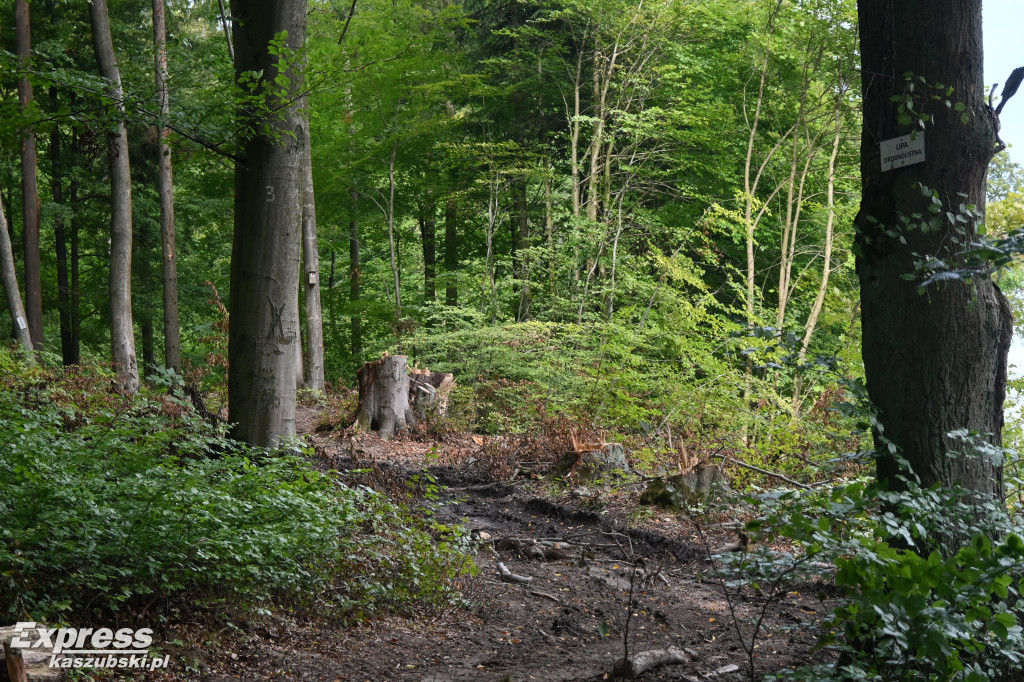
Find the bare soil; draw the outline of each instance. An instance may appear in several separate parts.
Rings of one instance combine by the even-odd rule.
[[[395,484],[426,469],[442,488],[436,515],[440,521],[462,523],[481,537],[476,558],[479,574],[463,578],[458,588],[471,606],[398,617],[375,618],[347,630],[306,621],[296,616],[222,628],[214,632],[198,624],[180,624],[159,634],[173,660],[167,673],[145,673],[140,680],[258,680],[278,677],[303,680],[557,681],[610,679],[614,662],[624,654],[672,646],[686,650],[688,662],[657,667],[638,680],[748,680],[820,659],[824,654],[813,651],[821,620],[832,607],[829,584],[786,584],[769,598],[749,591],[727,597],[708,557],[707,547],[717,548],[738,539],[727,514],[701,521],[701,528],[683,514],[636,507],[639,486],[591,487],[586,490],[517,475],[514,481],[494,481],[480,460],[472,461],[473,443],[467,438],[454,444],[410,441],[382,442],[368,435],[355,442],[333,435],[312,434],[322,466],[343,470],[373,465]],[[564,559],[530,560],[516,549],[495,549],[502,538],[567,541]],[[496,567],[499,559],[512,573],[532,579],[523,585],[503,582]],[[304,429],[312,432],[315,416],[304,410]],[[755,639],[752,623],[763,617]],[[746,653],[753,639],[753,656]]]

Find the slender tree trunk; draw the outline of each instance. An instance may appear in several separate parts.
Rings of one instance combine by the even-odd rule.
[[[77,364],[80,360],[81,336],[81,299],[80,276],[80,218],[78,212],[74,212],[71,219],[70,252],[69,268],[70,272],[70,306],[71,328],[71,343],[73,363]],[[71,206],[78,206],[78,180],[72,175],[69,184],[69,201]],[[77,132],[73,132],[72,145],[72,151],[77,155],[81,147],[81,142]]]
[[[446,306],[458,306],[458,273],[459,265],[458,252],[457,205],[455,199],[449,195],[445,208],[445,267],[447,279],[446,288]]]
[[[545,212],[545,236],[547,244],[548,256],[548,294],[551,300],[551,307],[553,307],[557,296],[556,285],[556,256],[553,238],[554,227],[553,214],[553,204],[551,190],[551,181],[550,168],[548,168],[544,180]]]
[[[31,363],[33,356],[33,346],[19,290],[8,224],[4,213],[2,201],[0,201],[0,274],[5,292],[9,311],[15,337],[26,352],[26,356]]]
[[[831,260],[834,241],[835,205],[835,176],[838,157],[842,136],[842,115],[841,100],[837,98],[835,110],[835,131],[831,153],[828,165],[827,204],[827,217],[821,282],[806,323],[803,337],[797,359],[798,366],[805,362],[809,346],[825,301],[831,270]],[[798,374],[794,380],[793,407],[794,418],[799,415],[802,386],[802,377]]]
[[[1001,443],[1007,355],[1012,335],[1012,316],[1005,297],[990,278],[946,282],[919,295],[919,282],[903,279],[915,271],[915,260],[927,257],[958,259],[957,254],[973,240],[985,205],[986,170],[996,147],[996,133],[983,93],[981,0],[859,0],[864,122],[861,150],[862,204],[857,220],[857,269],[861,286],[864,365],[868,391],[885,433],[876,432],[878,478],[898,487],[899,464],[886,445],[893,442],[923,485],[958,483],[969,489],[1002,496],[1002,465],[988,456],[954,457],[947,454],[963,451],[963,444],[949,434],[959,429],[971,430],[996,446]],[[925,129],[927,161],[891,170],[882,170],[879,142],[921,130],[915,120],[908,126],[899,124],[893,98],[916,97],[915,112],[923,109],[932,116]],[[942,202],[932,230],[906,230],[900,219],[917,214],[929,217],[935,201]],[[932,103],[927,96],[941,84],[941,98],[952,87],[951,99],[965,104],[966,123],[955,108]],[[944,216],[947,211],[967,218],[953,226]]]
[[[397,154],[398,143],[397,139],[394,143],[388,167],[389,191],[386,209],[386,218],[388,230],[390,260],[392,272],[395,297],[395,317],[396,323],[401,319],[402,313],[400,270],[397,259],[397,248],[394,217],[394,201],[396,184],[395,179],[395,162]]]
[[[361,280],[360,239],[358,227],[357,212],[358,193],[354,186],[350,190],[349,249],[349,299],[352,310],[351,323],[351,354],[358,362],[362,357],[361,315],[359,308],[361,293]]]
[[[302,50],[306,33],[306,1],[233,0],[236,77],[246,73],[261,73],[269,84],[279,77],[289,78],[289,92],[278,95],[272,86],[268,91],[268,109],[277,113],[267,120],[253,120],[251,108],[239,107],[238,120],[256,130],[242,141],[235,177],[235,220],[231,272],[231,318],[229,338],[229,421],[235,424],[233,436],[254,445],[273,446],[295,434],[296,378],[299,370],[295,345],[300,343],[298,301],[305,152],[308,136],[297,96],[303,89],[302,73],[294,63],[286,74],[278,71],[278,57],[267,50],[274,37],[286,32],[286,46],[291,50]]]
[[[420,222],[421,239],[424,267],[424,300],[428,303],[434,302],[436,298],[436,214],[437,210],[432,200],[424,207]]]
[[[581,97],[583,62],[583,50],[578,52],[575,76],[573,80],[574,92],[574,107],[571,122],[571,145],[570,158],[572,182],[572,204],[573,216],[578,218],[581,214],[581,185],[579,155],[579,141],[581,125]]]
[[[516,315],[516,320],[523,323],[529,319],[532,296],[529,279],[530,275],[530,267],[528,250],[530,237],[530,229],[528,207],[527,182],[525,176],[519,178],[515,184],[515,201],[516,223],[510,224],[513,247],[513,263],[514,275],[519,281],[519,300]]]
[[[219,4],[219,10],[220,18],[227,45],[229,58],[234,62],[235,58],[235,53],[232,39],[231,24],[229,17],[227,15],[224,0],[218,0]]]
[[[68,264],[68,250],[65,219],[62,211],[57,211],[54,216],[54,235],[58,288],[58,305],[61,343],[62,363],[66,366],[75,364],[78,359],[74,348],[72,336],[70,290]],[[62,207],[64,203],[63,180],[63,163],[60,126],[54,124],[50,134],[51,187],[54,204]],[[57,90],[54,85],[50,90],[51,107],[55,112],[58,107],[58,97]]]
[[[111,127],[107,135],[107,142],[111,181],[110,281],[109,285],[112,353],[119,391],[131,394],[138,391],[139,383],[132,314],[131,271],[132,243],[132,200],[127,131],[123,120]],[[113,47],[106,0],[94,0],[90,5],[90,15],[95,52],[101,75],[109,82],[109,96],[122,119],[125,114],[120,75]]]
[[[30,127],[22,131],[20,148],[22,176],[23,212],[23,241],[25,260],[25,294],[27,321],[35,350],[40,351],[43,347],[42,291],[40,249],[40,204],[37,182],[37,163],[36,140],[34,130]],[[28,68],[31,55],[31,36],[29,4],[27,0],[15,0],[15,15],[17,52],[22,68]],[[33,98],[33,88],[27,74],[18,80],[18,99],[22,114],[26,114],[31,106]]]
[[[314,391],[325,391],[325,383],[323,324],[315,200],[312,168],[311,141],[306,146],[304,197],[303,210],[303,254],[307,342],[306,387]],[[306,111],[306,124],[308,129],[309,115]]]
[[[158,191],[160,199],[164,336],[165,367],[181,373],[181,359],[175,219],[174,212],[173,177],[169,139],[170,131],[167,125],[169,107],[164,0],[153,0],[153,27],[154,31],[156,87],[160,105],[160,116],[157,122],[157,132],[160,149],[160,158],[158,164]]]

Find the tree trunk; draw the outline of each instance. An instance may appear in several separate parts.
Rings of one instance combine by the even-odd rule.
[[[920,257],[952,258],[974,238],[985,204],[986,169],[995,150],[996,134],[983,94],[981,0],[859,0],[864,119],[861,155],[863,194],[857,221],[857,269],[861,286],[863,356],[868,390],[885,432],[876,431],[878,477],[898,488],[899,465],[886,446],[892,442],[924,485],[957,483],[976,491],[1002,495],[1002,467],[988,458],[946,457],[947,453],[964,449],[949,433],[957,429],[970,429],[997,446],[1001,442],[1007,354],[1012,333],[1010,308],[992,280],[977,278],[972,282],[948,281],[919,295],[917,282],[904,280]],[[883,172],[878,142],[921,130],[917,121],[900,125],[893,97],[914,97],[915,109],[932,115],[923,133],[927,141],[926,161]],[[908,229],[901,222],[916,213],[935,218],[930,230]],[[931,94],[965,104],[966,123],[955,109],[931,100]],[[952,226],[945,216],[946,211],[968,218]],[[974,205],[973,216],[967,216],[964,205]]]
[[[306,1],[233,0],[236,78],[245,73],[260,73],[268,85],[280,76],[289,79],[288,93],[275,93],[276,86],[268,87],[266,106],[272,117],[255,120],[252,107],[239,106],[238,120],[254,131],[242,141],[235,176],[235,219],[231,271],[231,314],[229,338],[229,421],[235,424],[232,436],[255,445],[272,446],[295,434],[297,355],[295,346],[299,340],[298,289],[302,213],[304,146],[309,143],[297,96],[302,88],[302,75],[296,64],[290,64],[287,74],[278,72],[278,56],[270,54],[268,47],[277,34],[285,32],[287,49],[301,51],[306,37]]]
[[[398,144],[397,139],[394,143],[388,167],[389,191],[385,215],[388,229],[390,262],[392,271],[395,297],[395,315],[396,327],[402,316],[402,308],[400,278],[400,270],[397,260],[397,246],[395,230],[394,207],[394,200],[396,184],[395,177],[395,166]]]
[[[170,132],[166,122],[169,115],[169,103],[164,0],[153,0],[153,27],[154,31],[156,87],[160,106],[160,115],[157,122],[160,157],[159,161],[158,190],[160,201],[161,225],[164,338],[165,367],[181,373],[181,359],[175,224],[173,190],[173,178],[170,147],[168,143]]]
[[[24,349],[28,358],[32,358],[33,347],[19,290],[13,255],[13,250],[8,225],[1,200],[0,203],[0,274],[5,292],[15,337]]]
[[[139,379],[135,347],[132,312],[131,273],[132,241],[132,201],[127,132],[123,119],[125,115],[120,75],[113,48],[106,0],[94,0],[90,5],[90,17],[95,51],[101,76],[110,82],[108,94],[122,120],[109,128],[107,142],[111,181],[111,211],[110,276],[109,285],[112,353],[119,391],[130,394],[138,391]]]
[[[66,226],[63,214],[59,211],[54,214],[54,241],[56,260],[58,291],[58,306],[61,343],[62,364],[66,366],[77,363],[78,359],[74,346],[72,332],[68,253]],[[64,205],[63,182],[63,163],[60,126],[54,125],[50,133],[51,187],[54,204],[60,206]],[[58,99],[57,90],[54,85],[50,90],[51,107],[55,112],[58,108]]]
[[[23,241],[25,260],[25,295],[27,320],[35,351],[43,350],[42,292],[40,250],[40,202],[38,194],[36,140],[34,131],[31,127],[22,131],[20,150],[22,175],[23,215]],[[27,0],[15,0],[15,13],[17,53],[22,67],[28,69],[31,53],[30,5]],[[27,113],[33,98],[33,86],[24,74],[17,83],[19,106],[23,115]]]
[[[80,360],[81,332],[81,300],[80,277],[80,217],[76,211],[71,217],[70,254],[69,268],[70,272],[70,306],[71,328],[71,345],[74,361],[76,365]],[[72,207],[78,204],[78,180],[72,175],[69,184],[69,200]],[[72,145],[72,153],[80,151],[81,142],[77,134],[73,132]]]
[[[837,96],[834,114],[835,118],[835,130],[832,149],[828,164],[827,199],[827,217],[821,281],[817,294],[805,325],[805,331],[797,358],[797,367],[803,364],[826,297],[832,266],[831,261],[834,242],[834,229],[836,209],[835,204],[835,184],[837,164],[842,137],[842,100]],[[793,417],[799,417],[802,386],[802,378],[798,373],[794,380],[793,401]]]
[[[516,202],[517,224],[513,234],[515,247],[519,255],[519,270],[517,274],[520,281],[520,292],[518,308],[516,318],[517,322],[524,322],[529,320],[532,301],[532,294],[530,284],[530,266],[528,249],[530,237],[530,229],[528,207],[527,185],[525,176],[518,181],[515,202]]]
[[[349,298],[352,311],[351,320],[351,355],[358,361],[362,356],[361,314],[358,308],[361,295],[361,277],[360,244],[357,215],[357,206],[358,194],[355,187],[351,187],[350,194],[349,243]]]
[[[424,264],[424,299],[427,304],[434,302],[436,298],[436,207],[431,199],[423,209],[423,214],[420,221],[422,251]]]
[[[389,440],[396,434],[404,431],[416,422],[415,414],[409,402],[409,375],[406,355],[384,356],[379,360],[364,364],[357,372],[359,387],[359,408],[356,424],[362,431],[376,430],[382,439]]]
[[[446,203],[445,212],[445,267],[447,280],[446,289],[446,305],[451,306],[458,306],[458,272],[459,266],[458,251],[457,206],[454,198],[449,197]]]
[[[310,139],[306,147],[304,182],[304,195],[302,225],[303,229],[303,260],[307,341],[306,368],[306,387],[314,391],[323,391],[325,387],[323,324],[315,200]],[[308,110],[306,120],[308,132]]]

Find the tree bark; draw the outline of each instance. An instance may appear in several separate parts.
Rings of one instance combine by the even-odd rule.
[[[78,356],[73,342],[72,327],[67,236],[64,215],[59,211],[54,214],[54,241],[56,260],[58,291],[58,305],[62,360],[63,365],[68,366],[78,362]],[[63,178],[63,162],[60,125],[54,125],[50,134],[51,188],[54,203],[59,206],[64,205]],[[58,108],[58,97],[57,90],[54,85],[50,90],[51,107],[55,112]]]
[[[311,139],[306,146],[302,227],[303,243],[303,260],[307,341],[306,366],[306,387],[314,391],[325,391],[323,321],[320,280],[316,214],[312,167]],[[307,110],[306,116],[307,134],[308,132],[309,118]]]
[[[123,121],[125,115],[120,74],[113,47],[106,0],[93,0],[89,7],[94,47],[101,76],[110,82],[108,94],[122,120],[110,127],[107,136],[108,157],[111,177],[111,221],[109,293],[112,355],[117,377],[117,386],[120,391],[131,394],[139,390],[139,382],[132,314],[131,269],[132,245],[132,202],[127,130]]]
[[[957,483],[976,491],[1002,496],[1002,466],[986,458],[947,457],[947,453],[963,450],[962,444],[947,434],[957,429],[977,430],[990,443],[1001,444],[1007,355],[1012,333],[1010,309],[1005,298],[992,280],[948,281],[919,295],[917,282],[904,280],[920,257],[953,258],[976,234],[985,203],[986,171],[997,141],[992,117],[983,97],[981,0],[859,0],[864,119],[861,155],[863,201],[856,222],[857,269],[861,286],[864,364],[869,394],[885,432],[876,431],[878,477],[898,488],[900,468],[886,446],[892,442],[924,485]],[[920,163],[882,172],[879,142],[921,130],[916,119],[908,125],[899,124],[893,97],[914,97],[916,110],[933,116],[926,124],[927,159]],[[922,230],[913,213],[935,218],[930,230]],[[964,103],[967,122],[942,99]],[[966,222],[950,222],[944,213],[965,215]],[[967,217],[965,205],[974,205],[973,215]],[[900,219],[910,219],[912,230]]]
[[[458,254],[457,205],[454,197],[448,197],[445,208],[445,267],[447,280],[446,289],[446,305],[451,306],[458,306],[458,275],[459,263]]]
[[[427,304],[434,302],[436,297],[436,207],[431,198],[424,207],[420,222],[421,240],[424,265],[424,299]]]
[[[530,318],[530,310],[532,303],[532,293],[530,285],[530,265],[528,249],[530,240],[530,229],[526,178],[522,177],[517,182],[515,202],[516,206],[517,222],[513,234],[515,249],[518,254],[518,273],[520,293],[516,318],[517,322],[527,322]]]
[[[40,249],[40,202],[38,193],[36,137],[33,129],[29,127],[22,131],[20,149],[22,176],[23,214],[23,242],[25,261],[25,296],[27,321],[35,350],[41,351],[43,346],[42,291]],[[15,0],[15,13],[17,53],[22,68],[27,69],[31,55],[30,5],[27,0]],[[24,74],[17,83],[20,112],[25,115],[31,107],[33,98],[33,86]]]
[[[170,131],[166,124],[169,114],[169,103],[164,0],[153,0],[153,26],[154,32],[156,85],[160,108],[160,115],[157,122],[160,158],[158,165],[158,190],[160,201],[162,257],[162,273],[165,367],[181,373],[181,358],[175,223],[173,189],[173,177],[169,139]]]
[[[259,119],[251,107],[239,107],[238,120],[252,131],[241,143],[235,177],[235,219],[231,271],[231,311],[229,341],[229,421],[235,424],[232,436],[255,445],[272,446],[295,434],[297,352],[299,340],[298,290],[303,193],[303,166],[308,139],[297,96],[302,87],[302,74],[297,64],[288,63],[286,73],[278,72],[278,55],[272,55],[268,48],[275,36],[286,31],[285,48],[296,51],[304,46],[306,29],[306,1],[232,0],[231,8],[235,23],[234,37],[236,78],[247,72],[262,74],[268,116]],[[285,92],[279,92],[274,80],[288,78]]]
[[[354,186],[350,190],[349,245],[349,298],[352,311],[351,320],[351,355],[358,361],[362,356],[361,313],[358,308],[361,296],[361,278],[360,239],[358,225],[357,210],[358,193]]]
[[[13,255],[13,250],[2,200],[0,203],[0,274],[5,292],[9,311],[15,337],[26,352],[27,357],[32,358],[33,347],[19,290]]]
[[[409,402],[409,379],[406,355],[385,356],[374,362],[365,363],[357,372],[359,387],[359,409],[356,424],[362,431],[376,430],[382,439],[389,440],[396,434],[405,430],[416,422],[415,414]]]

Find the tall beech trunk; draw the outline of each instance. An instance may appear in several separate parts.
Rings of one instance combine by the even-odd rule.
[[[976,278],[973,282],[949,281],[918,294],[919,282],[904,280],[921,257],[953,258],[975,236],[980,217],[968,218],[961,236],[945,217],[945,212],[963,213],[962,205],[974,205],[979,213],[985,207],[986,171],[998,139],[983,92],[981,0],[859,0],[864,120],[861,152],[862,204],[856,221],[857,267],[861,289],[864,364],[869,395],[877,409],[885,435],[876,432],[878,478],[898,487],[898,465],[882,438],[896,445],[924,486],[957,483],[976,491],[1002,495],[1002,466],[988,458],[947,457],[947,452],[962,451],[962,445],[947,435],[958,428],[976,431],[993,444],[1001,443],[1007,355],[1012,333],[1011,314],[1005,297],[990,279]],[[920,129],[917,124],[899,125],[894,98],[910,94],[933,119],[925,127],[927,161],[882,172],[879,143]],[[929,96],[938,85],[954,89],[949,98],[966,105],[966,123],[954,108],[931,103]],[[900,217],[937,215],[933,230],[904,229]],[[941,212],[934,214],[928,210],[934,200],[941,201]],[[904,73],[916,80],[911,93]]]
[[[307,339],[306,368],[306,387],[315,391],[323,391],[325,386],[323,321],[320,280],[316,214],[312,167],[311,140],[306,144],[306,156],[304,166],[304,192],[302,225],[303,283],[305,298],[305,312]],[[309,116],[307,108],[306,118],[307,132]]]
[[[360,241],[357,211],[358,193],[354,186],[349,191],[350,196],[349,237],[349,299],[352,310],[351,321],[351,355],[358,361],[362,356],[362,341],[361,314],[358,307],[360,302],[361,294],[361,278]]]
[[[286,31],[285,45],[291,50],[302,50],[306,32],[306,1],[232,0],[236,77],[248,72],[259,73],[268,84],[280,77],[289,79],[288,91],[280,94],[277,87],[268,87],[266,107],[276,114],[258,121],[251,107],[238,107],[239,122],[255,131],[241,142],[235,176],[235,217],[231,272],[231,299],[229,345],[229,421],[234,423],[233,436],[254,445],[272,446],[295,434],[296,383],[299,336],[298,291],[305,155],[308,138],[297,94],[303,89],[302,75],[294,63],[286,74],[278,71],[278,57],[268,50],[271,40]]]
[[[127,130],[123,121],[125,114],[120,75],[113,47],[106,0],[94,0],[90,5],[90,17],[95,52],[101,76],[109,81],[108,94],[122,120],[108,128],[107,143],[111,182],[110,278],[109,282],[111,341],[113,361],[117,375],[117,386],[120,391],[131,394],[139,390],[139,382],[132,314],[131,269],[132,245],[132,199]]]
[[[446,282],[446,305],[451,306],[458,306],[458,271],[459,267],[458,248],[458,233],[457,224],[458,216],[456,200],[452,197],[448,197],[445,208],[445,258]]]
[[[38,193],[36,137],[33,129],[29,127],[22,131],[20,149],[22,176],[23,214],[23,244],[25,260],[25,300],[28,325],[34,348],[38,351],[43,347],[42,290],[40,250],[40,202]],[[17,54],[23,68],[28,68],[31,54],[30,6],[27,0],[15,0],[15,17]],[[18,80],[18,98],[21,111],[24,115],[33,103],[33,88],[27,74]]]
[[[164,2],[160,0],[153,0],[153,27],[154,31],[156,87],[159,99],[160,113],[157,123],[160,157],[158,164],[158,190],[160,201],[161,224],[164,344],[165,366],[181,373],[181,359],[176,248],[176,235],[173,192],[173,177],[169,139],[170,131],[166,124],[169,114],[169,103]]]
[[[14,335],[26,352],[27,357],[32,358],[33,346],[27,323],[18,285],[8,224],[5,215],[2,201],[0,201],[0,277],[4,288]]]
[[[58,211],[54,216],[54,241],[56,260],[58,291],[58,307],[61,344],[62,364],[67,366],[78,363],[78,355],[73,340],[71,317],[71,303],[66,225],[63,214]],[[63,161],[60,126],[54,125],[50,132],[51,187],[54,204],[64,205],[63,170]],[[50,88],[51,107],[55,112],[58,108],[58,96],[56,86]]]
[[[530,310],[532,303],[532,293],[530,285],[530,265],[528,249],[530,238],[530,228],[528,206],[527,185],[525,177],[517,182],[515,199],[517,220],[513,232],[513,240],[515,249],[518,254],[518,271],[516,275],[520,281],[520,293],[516,318],[518,322],[524,322],[530,320]]]

